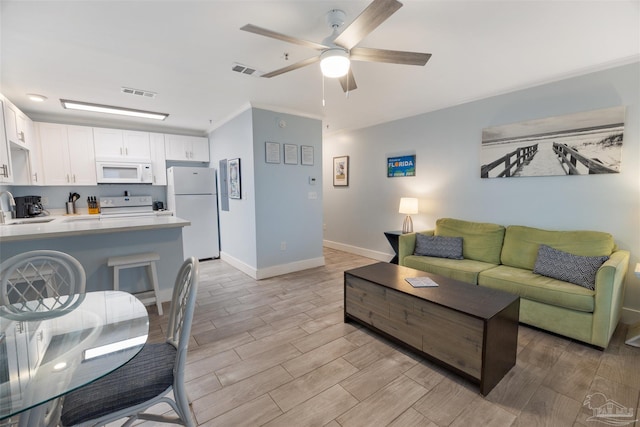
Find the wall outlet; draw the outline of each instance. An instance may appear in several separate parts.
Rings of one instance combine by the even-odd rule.
[[[280,245],[280,249],[283,251],[287,250],[286,249],[287,244],[286,241],[282,241]]]
[[[48,197],[41,197],[41,202],[43,205],[47,205],[49,204],[49,200]]]

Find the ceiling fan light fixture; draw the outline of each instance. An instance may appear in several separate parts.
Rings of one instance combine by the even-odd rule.
[[[336,78],[344,76],[348,73],[350,66],[350,61],[348,52],[342,48],[332,48],[324,51],[321,55],[320,67],[324,76],[330,78]]]

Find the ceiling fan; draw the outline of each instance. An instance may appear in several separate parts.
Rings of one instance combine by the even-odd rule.
[[[396,0],[374,0],[354,21],[341,31],[346,15],[343,11],[336,9],[329,11],[326,19],[334,32],[320,43],[313,42],[289,36],[250,24],[243,26],[241,30],[318,50],[320,54],[279,69],[261,75],[261,77],[270,78],[319,62],[324,76],[339,79],[344,92],[349,92],[357,88],[350,65],[350,61],[382,62],[387,63],[424,66],[432,54],[423,53],[356,47],[364,38],[400,8],[403,4]]]

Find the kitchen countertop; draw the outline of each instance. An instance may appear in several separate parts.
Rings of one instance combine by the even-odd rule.
[[[6,242],[21,241],[84,235],[171,228],[189,226],[190,221],[173,216],[169,213],[163,212],[150,216],[125,217],[109,218],[102,218],[98,215],[58,215],[8,220],[6,224],[0,224],[0,242]]]

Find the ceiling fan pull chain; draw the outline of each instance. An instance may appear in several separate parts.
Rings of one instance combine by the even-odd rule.
[[[325,78],[323,74],[322,77],[322,104],[324,108],[326,106],[325,97]]]
[[[347,90],[345,91],[345,95],[346,99],[349,99],[350,88],[349,85],[351,79],[350,78],[349,74],[348,72],[346,76],[347,80]]]

